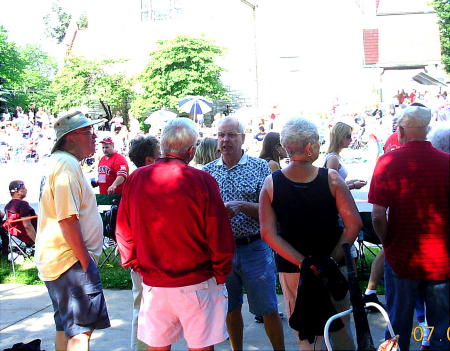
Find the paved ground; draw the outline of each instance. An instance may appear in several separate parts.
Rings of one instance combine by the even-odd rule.
[[[9,284],[0,284],[0,351],[19,342],[28,342],[36,338],[42,339],[42,350],[53,350],[54,323],[51,304],[45,286]],[[129,350],[130,321],[132,314],[132,296],[130,290],[106,290],[105,293],[112,326],[111,328],[94,332],[91,347],[92,351],[122,351]],[[254,322],[253,317],[248,311],[247,305],[243,306],[245,328],[244,333],[245,339],[244,350],[270,350],[269,342],[265,334],[263,326]],[[369,320],[375,345],[379,345],[383,338],[385,324],[380,314],[369,314]],[[287,350],[297,350],[295,337],[285,318],[283,324]],[[230,350],[229,342],[225,341],[215,348],[220,351]],[[173,350],[187,350],[183,340],[174,345]],[[279,306],[282,311],[281,295],[279,296]]]

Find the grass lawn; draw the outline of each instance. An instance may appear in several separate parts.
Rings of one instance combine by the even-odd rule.
[[[35,264],[29,260],[25,260],[22,264],[15,264],[16,276],[14,279],[11,262],[7,261],[5,257],[1,255],[0,260],[0,283],[10,283],[34,285],[44,284],[39,278]],[[100,274],[103,288],[114,289],[131,289],[131,279],[129,270],[123,268],[119,265],[118,261],[111,258],[111,259],[100,268]],[[103,262],[104,257],[103,254],[99,262]]]
[[[16,278],[13,274],[11,264],[3,255],[0,259],[0,283],[13,283],[33,285],[42,284],[44,283],[38,278],[37,270],[33,262],[26,260],[21,264],[16,264]],[[121,267],[117,259],[110,257],[109,261],[100,268],[100,274],[103,287],[109,289],[131,289],[132,284],[129,270]],[[362,270],[360,265],[358,265],[358,275],[360,282],[361,291],[364,292],[366,288],[370,271]],[[367,263],[369,268],[375,256],[370,253],[371,252],[365,251]],[[384,294],[384,286],[380,283],[377,289],[377,294]],[[281,294],[281,289],[279,285],[277,287],[277,293]],[[373,249],[374,253],[378,253],[379,249]],[[101,263],[104,259],[104,255],[101,256],[100,261]]]
[[[363,294],[366,289],[368,280],[370,275],[370,268],[373,261],[380,250],[379,248],[369,248],[373,253],[366,249],[365,249],[364,253],[366,258],[367,266],[363,266],[361,261],[357,263],[357,271],[360,287]],[[384,286],[384,279],[377,286],[377,295],[385,295]]]

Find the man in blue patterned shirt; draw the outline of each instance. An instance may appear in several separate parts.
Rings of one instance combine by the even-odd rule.
[[[265,179],[271,172],[266,161],[249,156],[241,150],[245,139],[244,128],[238,120],[232,117],[226,117],[220,121],[218,128],[218,143],[222,157],[206,165],[203,169],[210,173],[218,182],[222,198],[229,215],[236,244],[232,271],[225,282],[229,295],[227,321],[227,326],[231,344],[233,350],[243,350],[243,322],[241,310],[243,301],[243,287],[246,289],[250,312],[263,317],[266,332],[274,350],[284,350],[284,339],[281,321],[278,313],[276,291],[276,270],[273,254],[269,246],[260,237],[258,216],[259,204],[259,194]]]

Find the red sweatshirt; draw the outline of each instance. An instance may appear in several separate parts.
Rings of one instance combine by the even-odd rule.
[[[116,235],[123,266],[132,268],[141,274],[146,285],[158,287],[180,287],[199,283],[214,276],[218,284],[222,284],[231,270],[231,261],[234,251],[234,241],[228,217],[215,179],[208,173],[186,165],[177,160],[159,160],[155,164],[139,168],[130,175],[125,183],[117,217]]]

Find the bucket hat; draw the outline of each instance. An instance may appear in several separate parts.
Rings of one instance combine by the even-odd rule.
[[[84,114],[79,111],[78,111],[65,115],[57,119],[54,125],[56,136],[56,141],[51,151],[51,153],[55,152],[58,147],[60,143],[62,138],[69,133],[75,130],[86,127],[96,124],[100,123],[105,122],[105,119],[100,119],[94,120],[87,118]]]

